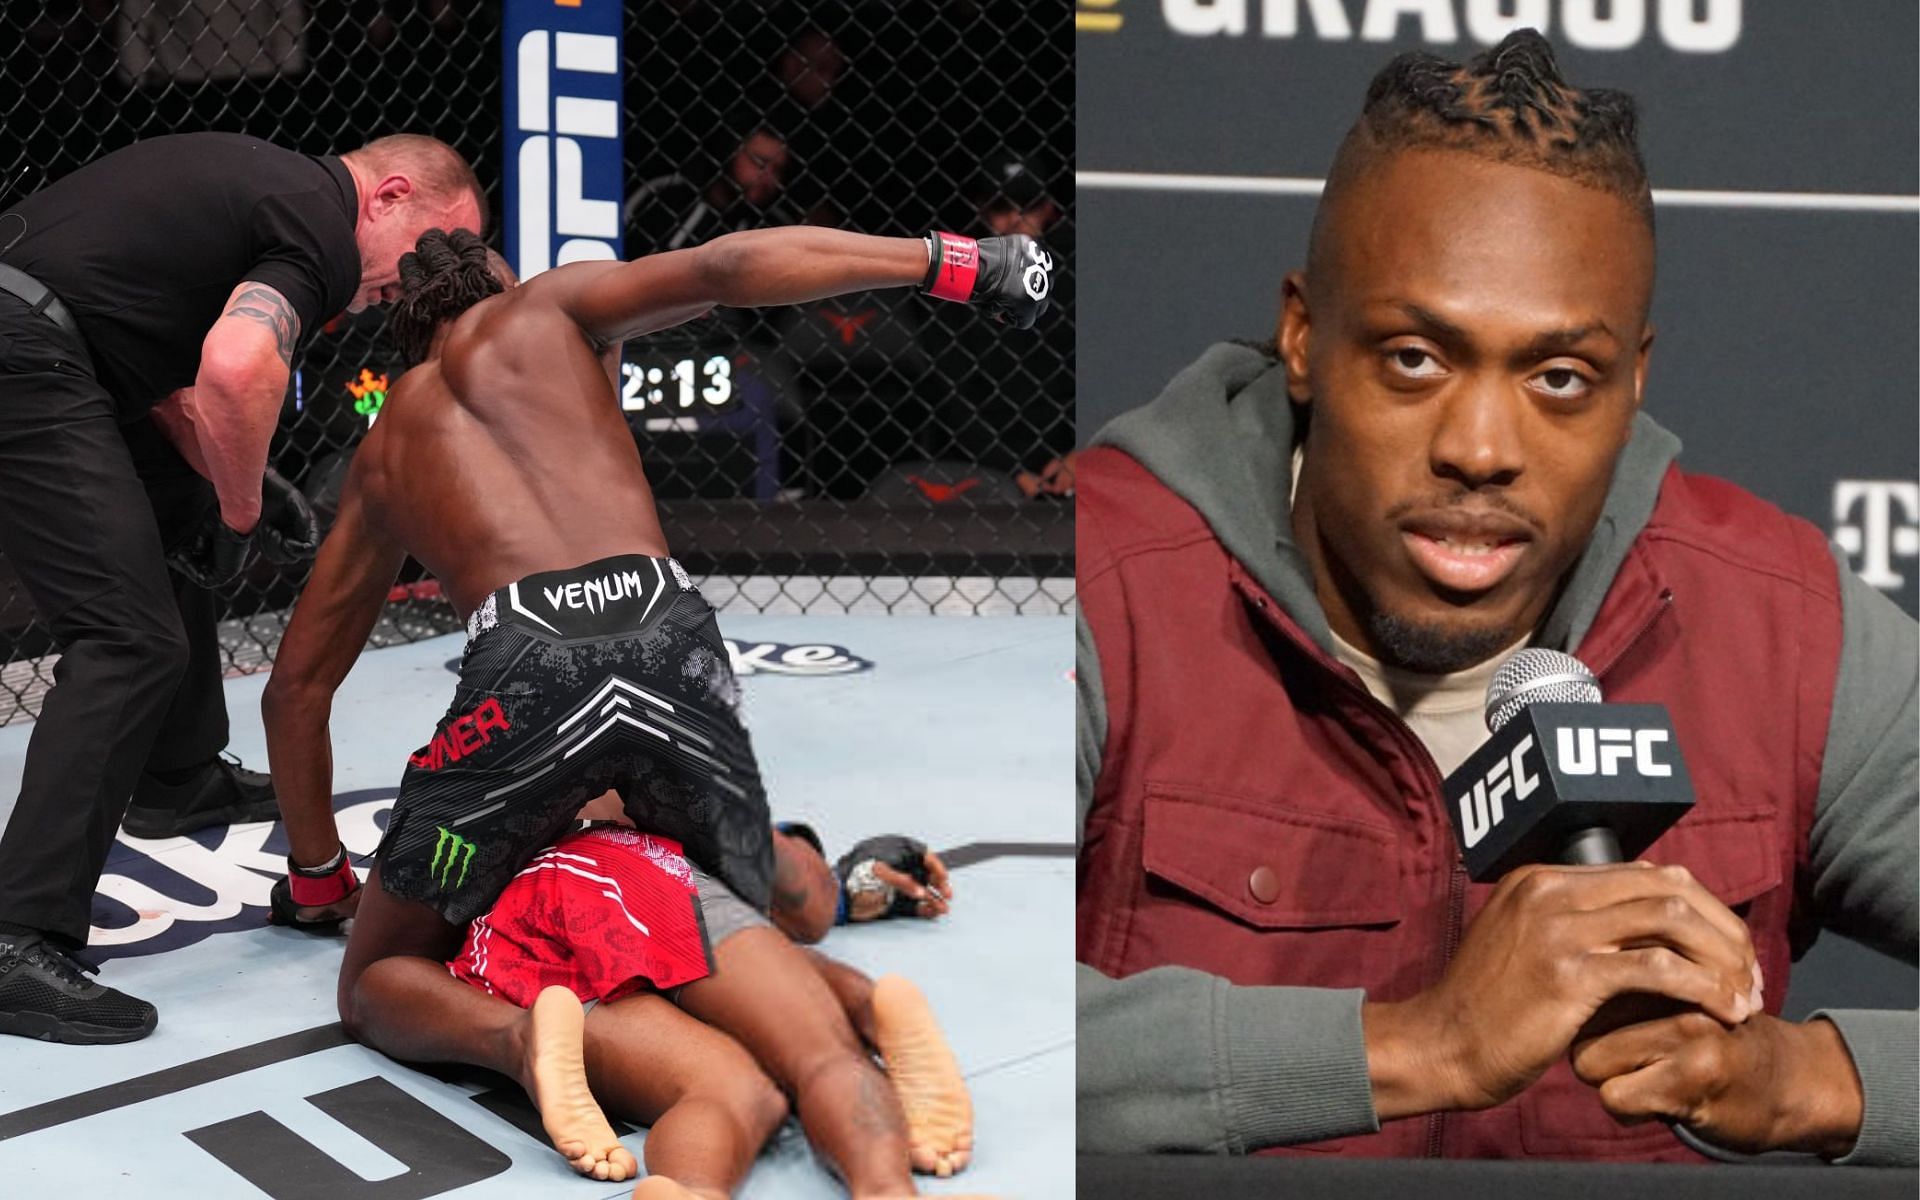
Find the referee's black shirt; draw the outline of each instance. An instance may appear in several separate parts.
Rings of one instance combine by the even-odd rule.
[[[89,345],[99,379],[117,403],[122,420],[133,420],[175,389],[194,383],[203,340],[240,281],[259,281],[284,294],[300,318],[302,342],[348,305],[359,287],[360,263],[354,236],[358,197],[351,176],[339,158],[305,156],[241,134],[195,133],[152,138],[104,156],[28,196],[0,215],[0,248],[25,231],[0,258],[51,287],[76,316]]]

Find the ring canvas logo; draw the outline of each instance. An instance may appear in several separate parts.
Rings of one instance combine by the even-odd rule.
[[[584,0],[564,7],[547,0],[509,0],[505,7],[504,68],[508,144],[505,207],[507,256],[523,280],[558,264],[621,258],[622,141],[621,124],[622,5],[616,0]]]
[[[1496,43],[1517,28],[1533,27],[1567,47],[1596,51],[1631,50],[1653,37],[1674,51],[1703,54],[1727,52],[1741,39],[1744,0],[1182,0],[1125,0],[1125,8],[1157,10],[1168,31],[1188,37],[1251,36],[1282,40],[1306,36],[1327,42],[1348,41],[1389,42],[1409,35],[1431,45],[1454,45],[1464,38],[1487,46]],[[1125,22],[1120,0],[1078,0],[1076,29],[1089,32],[1113,32]]]
[[[859,657],[842,647],[826,644],[786,644],[771,642],[746,643],[723,638],[736,676],[764,674],[795,676],[822,676],[851,674],[872,669],[874,662]]]
[[[742,677],[765,674],[802,677],[847,675],[871,670],[875,664],[843,647],[825,643],[791,644],[772,642],[745,642],[734,639],[723,639],[735,675]],[[444,664],[448,671],[459,674],[461,659],[454,658]]]
[[[143,839],[120,835],[95,893],[87,956],[100,959],[157,953],[195,944],[216,933],[262,928],[266,925],[271,888],[286,872],[287,841],[281,825],[266,822],[213,828],[184,837]],[[334,796],[334,808],[343,844],[356,861],[372,854],[384,832],[396,789],[385,788],[350,791]]]

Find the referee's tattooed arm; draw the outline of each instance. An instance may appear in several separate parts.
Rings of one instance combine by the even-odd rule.
[[[278,354],[283,364],[290,365],[300,330],[299,318],[285,298],[274,289],[263,284],[244,283],[224,315],[253,321],[272,332]]]
[[[300,321],[286,297],[265,283],[244,280],[234,289],[222,313],[204,339],[189,412],[201,462],[219,498],[222,520],[237,533],[249,533],[258,521],[268,451],[288,383],[291,357],[300,333]]]

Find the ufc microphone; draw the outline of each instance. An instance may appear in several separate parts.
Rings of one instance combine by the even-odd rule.
[[[1443,782],[1443,789],[1470,879],[1492,883],[1519,865],[1534,862],[1593,865],[1634,860],[1693,806],[1694,792],[1665,707],[1657,704],[1603,705],[1598,681],[1578,658],[1552,650],[1528,647],[1501,665],[1489,687],[1485,713],[1492,738]],[[1671,1116],[1661,1118],[1680,1142],[1704,1156],[1732,1164],[1763,1160],[1716,1146]]]
[[[1665,707],[1657,704],[1602,704],[1598,681],[1579,659],[1555,651],[1528,647],[1500,666],[1489,688],[1485,717],[1493,736],[1444,781],[1443,791],[1470,879],[1490,883],[1523,863],[1550,862],[1573,865],[1621,862],[1637,857],[1691,808],[1695,795]]]

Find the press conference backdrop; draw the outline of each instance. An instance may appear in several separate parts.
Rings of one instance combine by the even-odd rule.
[[[1273,333],[1280,277],[1301,265],[1320,182],[1376,71],[1393,53],[1417,48],[1462,61],[1522,25],[1548,34],[1572,83],[1623,88],[1636,95],[1658,214],[1657,340],[1646,409],[1682,438],[1687,468],[1729,478],[1828,531],[1859,574],[1913,614],[1920,605],[1920,395],[1920,83],[1920,7],[1907,0],[1854,0],[1837,5],[1745,0],[1076,0],[1079,266],[1096,281],[1079,305],[1077,432],[1082,445],[1113,415],[1144,402],[1212,341]],[[1914,1005],[1914,970],[1829,935],[1796,974],[1789,1009],[1803,1013],[1823,1003]]]

